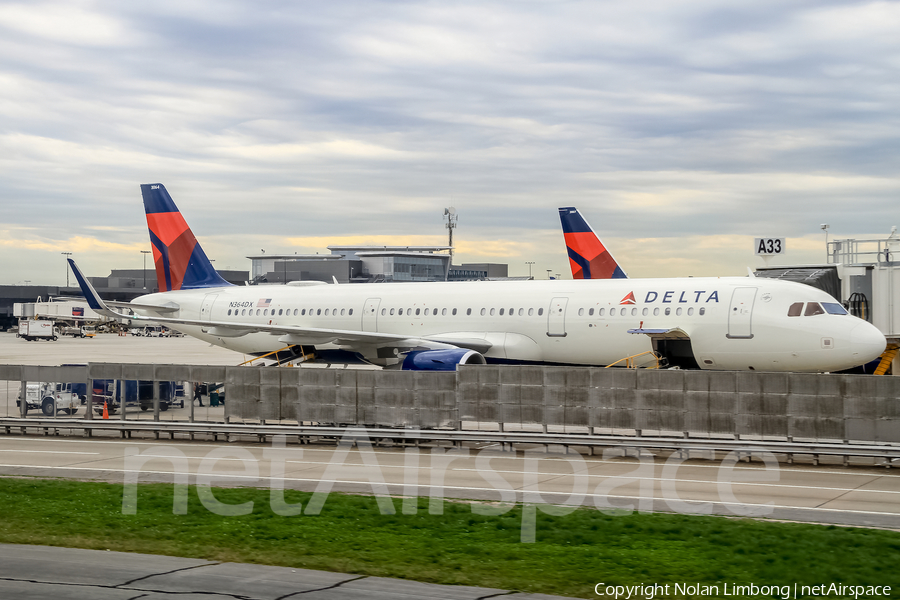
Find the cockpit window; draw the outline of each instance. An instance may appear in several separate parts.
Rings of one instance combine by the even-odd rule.
[[[801,316],[804,302],[798,302],[794,303],[789,307],[788,314],[789,317],[796,317]]]
[[[843,315],[849,314],[847,310],[839,303],[829,303],[823,302],[822,305],[825,310],[828,314]]]
[[[815,302],[811,302],[807,304],[804,316],[812,316],[826,313],[822,307],[819,303]]]

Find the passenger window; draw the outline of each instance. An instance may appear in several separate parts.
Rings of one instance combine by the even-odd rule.
[[[341,309],[341,313],[340,311],[341,316],[344,316],[346,311],[346,309]],[[382,309],[382,315],[386,314],[385,313],[385,309]]]
[[[610,316],[615,316],[616,314],[616,308],[611,308],[610,311]]]
[[[578,312],[578,316],[583,316],[584,314],[584,310],[583,308],[579,308]]]
[[[229,317],[232,313],[231,309],[228,309],[227,314]]]
[[[263,312],[263,316],[267,316],[268,313],[268,309],[264,309]],[[274,314],[274,309],[273,312]]]
[[[519,316],[523,316],[524,314],[524,310],[525,309],[522,308],[518,309],[518,314]]]
[[[632,316],[636,316],[637,314],[637,308],[632,308],[631,313]]]
[[[325,309],[325,316],[329,316],[329,309]]]
[[[655,307],[653,311],[653,315],[658,317],[660,310],[658,307]]]
[[[604,316],[605,312],[605,310],[604,308],[600,308],[598,312],[599,316]]]
[[[296,316],[297,316],[298,312],[298,309],[294,308],[296,309],[293,309],[293,315]]]
[[[246,311],[246,309],[242,309],[241,311],[241,315],[244,316]]]
[[[647,316],[649,313],[649,309],[646,307],[642,309],[642,316]]]
[[[534,310],[533,308],[529,308],[528,311],[528,316],[533,316],[534,312]]]
[[[472,310],[471,308],[468,308],[466,313],[468,317],[469,315],[470,317]]]
[[[680,307],[679,306],[676,310],[676,314],[677,316],[681,316],[682,312],[682,308]]]
[[[259,316],[261,312],[260,309],[257,309],[256,312],[256,316]]]
[[[452,311],[452,315],[455,316],[457,315],[457,308],[453,308]]]
[[[667,316],[671,314],[671,309],[670,307],[666,307],[665,310],[665,315]]]
[[[352,316],[353,312],[353,310],[351,307],[348,312],[348,316]]]
[[[401,307],[398,311],[398,315],[401,316],[403,315],[403,310]]]
[[[510,308],[508,313],[511,317],[512,316],[515,314],[515,310],[514,308]]]
[[[539,308],[538,311],[538,316],[542,316],[543,312],[543,308]]]
[[[701,307],[699,310],[699,315],[705,315],[706,310],[705,307]]]
[[[594,314],[594,308],[590,308],[589,311],[589,316],[593,316]]]
[[[794,303],[789,307],[788,314],[789,317],[796,317],[801,316],[804,302],[798,302]]]
[[[447,312],[447,310],[448,309],[444,308],[442,310],[442,316],[446,316]],[[456,312],[456,309],[453,309],[453,314],[457,313]]]
[[[393,308],[391,308],[389,312],[389,313],[392,317],[395,313],[395,309]]]
[[[316,314],[318,316],[322,314],[322,309],[317,309]]]
[[[485,316],[486,312],[486,309],[484,308],[482,308],[480,312],[481,316]]]
[[[824,314],[824,310],[819,303],[815,302],[811,302],[807,304],[804,316],[812,316],[820,314]]]
[[[496,309],[492,308],[490,310],[490,315],[493,316],[495,315],[495,310]]]
[[[504,310],[502,307],[499,311],[499,315],[501,316],[504,315]]]
[[[420,315],[420,310],[421,309],[417,308],[415,313],[417,316]]]
[[[689,307],[687,311],[688,316],[692,316],[694,311],[693,307]]]
[[[302,309],[301,312],[301,316],[305,316],[306,312],[306,309]]]

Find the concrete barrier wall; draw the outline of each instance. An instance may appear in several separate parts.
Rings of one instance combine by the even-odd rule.
[[[900,442],[900,377],[666,370],[643,370],[526,366],[464,366],[456,372],[424,372],[297,368],[148,365],[93,363],[84,367],[57,367],[0,365],[0,381],[85,381],[95,379],[171,380],[189,382],[225,382],[227,393],[224,414],[231,421],[288,421],[427,428],[459,428],[471,423],[557,428],[604,433],[625,430],[648,434],[730,435],[805,440],[848,440],[872,442]]]

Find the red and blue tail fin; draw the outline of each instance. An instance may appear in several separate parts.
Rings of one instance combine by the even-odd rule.
[[[158,282],[160,291],[227,286],[231,285],[217,273],[165,188],[162,184],[142,184],[141,189],[147,220]]]
[[[571,268],[574,279],[624,279],[628,277],[575,207],[561,207],[559,213]]]

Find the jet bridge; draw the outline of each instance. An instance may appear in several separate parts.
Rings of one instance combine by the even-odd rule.
[[[829,293],[844,305],[851,314],[872,323],[884,334],[888,342],[888,347],[900,345],[900,236],[893,232],[887,238],[873,239],[836,239],[827,243],[827,262],[823,264],[774,266],[759,268],[754,272],[757,277],[784,279],[805,283]],[[900,375],[900,358],[893,358],[893,373]]]

